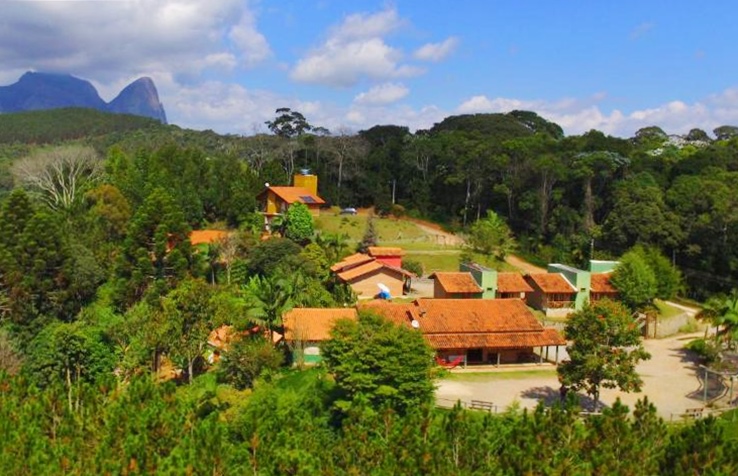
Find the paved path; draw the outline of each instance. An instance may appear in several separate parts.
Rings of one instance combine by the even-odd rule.
[[[675,418],[689,408],[702,407],[702,387],[696,371],[695,357],[692,353],[683,349],[685,343],[701,334],[656,340],[648,340],[644,342],[645,349],[652,354],[652,359],[641,363],[637,369],[645,383],[642,393],[624,393],[616,390],[601,389],[601,401],[606,405],[612,405],[618,395],[632,410],[636,401],[647,395],[649,399],[657,408],[659,415],[668,420]],[[510,378],[512,375],[479,374],[471,375],[467,381],[461,377],[451,380],[440,380],[437,391],[437,400],[440,405],[449,406],[459,399],[468,403],[471,399],[491,401],[502,411],[515,403],[525,408],[534,408],[541,400],[551,403],[559,399],[559,383],[553,365],[544,365],[525,368],[532,370],[550,370],[547,374],[536,373],[532,375],[521,374],[519,378]],[[592,403],[585,396],[582,403]]]

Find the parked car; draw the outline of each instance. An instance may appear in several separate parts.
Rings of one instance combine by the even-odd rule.
[[[341,209],[340,214],[343,215],[355,215],[357,214],[357,210],[355,208],[351,207],[349,207]]]

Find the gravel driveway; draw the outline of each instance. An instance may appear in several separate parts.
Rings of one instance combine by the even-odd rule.
[[[640,364],[638,370],[644,382],[643,392],[639,393],[624,393],[617,390],[601,389],[601,403],[610,406],[618,396],[632,410],[636,401],[646,395],[657,408],[659,415],[667,420],[675,418],[689,408],[703,407],[701,381],[696,372],[698,368],[693,354],[683,348],[688,341],[701,335],[689,335],[664,339],[643,341],[645,348],[652,355],[651,359]],[[452,380],[447,379],[439,381],[436,395],[439,405],[450,406],[457,400],[468,403],[472,399],[494,402],[500,412],[515,403],[524,408],[533,408],[541,401],[552,402],[559,399],[559,384],[554,368],[545,365],[528,367],[524,370],[541,370],[531,375],[522,374],[516,375],[506,371],[484,374],[469,374],[468,380],[465,376],[457,376]],[[585,395],[583,404],[592,403]]]

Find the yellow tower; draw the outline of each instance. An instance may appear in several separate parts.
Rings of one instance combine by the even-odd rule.
[[[298,187],[304,188],[311,192],[313,195],[317,196],[318,183],[318,179],[317,175],[310,174],[309,170],[303,169],[299,173],[294,175],[293,180],[293,186]]]

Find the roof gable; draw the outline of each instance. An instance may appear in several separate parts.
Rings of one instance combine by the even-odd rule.
[[[542,290],[545,294],[575,294],[577,290],[559,273],[539,273],[527,275],[527,280]]]
[[[512,272],[507,272],[505,273],[498,273],[497,278],[497,291],[501,293],[511,293],[522,292],[526,293],[533,292],[533,288],[527,283],[521,274]]]
[[[396,247],[368,247],[368,255],[375,257],[400,257],[404,255],[402,248]]]
[[[347,257],[330,267],[331,271],[336,272],[340,271],[353,266],[357,266],[374,260],[374,258],[362,253],[356,253]]]
[[[400,278],[407,277],[414,277],[415,275],[404,269],[384,263],[371,256],[361,253],[356,253],[345,258],[341,261],[333,265],[330,269],[343,281],[349,281],[365,275],[373,273],[379,270],[385,270],[390,273],[398,275]]]
[[[271,191],[286,203],[291,204],[297,202],[309,205],[316,205],[325,204],[324,200],[307,189],[302,187],[280,186],[270,186],[259,194],[259,197]]]
[[[593,273],[591,276],[591,291],[597,293],[606,293],[615,294],[619,291],[611,284],[610,279],[611,274],[607,273]]]
[[[471,273],[467,272],[436,272],[429,276],[430,279],[435,279],[436,281],[446,293],[481,293],[483,290],[474,279]]]

